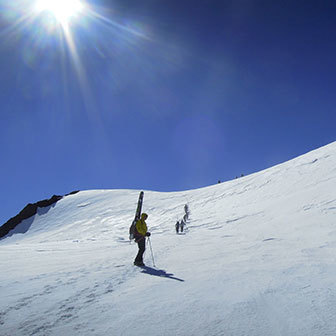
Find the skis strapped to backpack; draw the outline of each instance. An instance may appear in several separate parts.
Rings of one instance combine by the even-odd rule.
[[[142,207],[143,200],[144,194],[143,190],[142,192],[141,190],[139,197],[137,205],[136,214],[135,212],[135,217],[129,229],[129,238],[130,240],[134,239],[134,235],[136,227],[136,223],[140,218]]]

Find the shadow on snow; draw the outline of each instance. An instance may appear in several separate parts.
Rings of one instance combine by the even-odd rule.
[[[152,267],[145,266],[143,267],[142,268],[142,273],[143,273],[155,276],[168,278],[171,279],[179,281],[184,282],[184,280],[173,276],[175,274],[169,273],[165,272],[167,271],[152,268]]]

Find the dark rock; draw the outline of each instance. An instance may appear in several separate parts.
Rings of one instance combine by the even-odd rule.
[[[34,203],[30,203],[23,208],[18,215],[10,219],[4,224],[0,227],[0,238],[4,237],[19,224],[24,220],[33,216],[37,213],[37,209],[50,206],[54,204],[64,197],[63,196],[55,195],[54,195],[49,199],[44,200]],[[64,196],[75,194],[79,192],[80,191],[74,191]]]
[[[73,191],[65,195],[66,196],[72,195],[77,193],[81,190],[75,190],[77,191]]]

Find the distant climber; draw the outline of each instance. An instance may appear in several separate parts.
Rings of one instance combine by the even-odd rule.
[[[176,233],[179,233],[180,224],[178,220],[175,225]]]
[[[190,213],[189,209],[188,204],[185,204],[184,208],[185,214],[184,219],[185,217],[186,222],[189,218]]]
[[[148,232],[147,225],[145,221],[148,217],[147,213],[142,213],[141,218],[136,222],[134,236],[135,242],[137,242],[139,250],[137,255],[134,261],[134,265],[139,266],[146,266],[143,262],[143,255],[145,251],[146,244],[146,240],[145,238],[151,236],[150,232]]]
[[[180,230],[182,234],[184,230],[184,227],[186,224],[184,220],[185,219],[181,220],[180,225]]]

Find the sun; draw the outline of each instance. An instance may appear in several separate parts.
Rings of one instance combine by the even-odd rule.
[[[80,0],[37,0],[35,5],[35,9],[38,13],[47,12],[51,13],[56,19],[61,25],[68,24],[71,19],[79,14],[83,9],[83,5]]]

